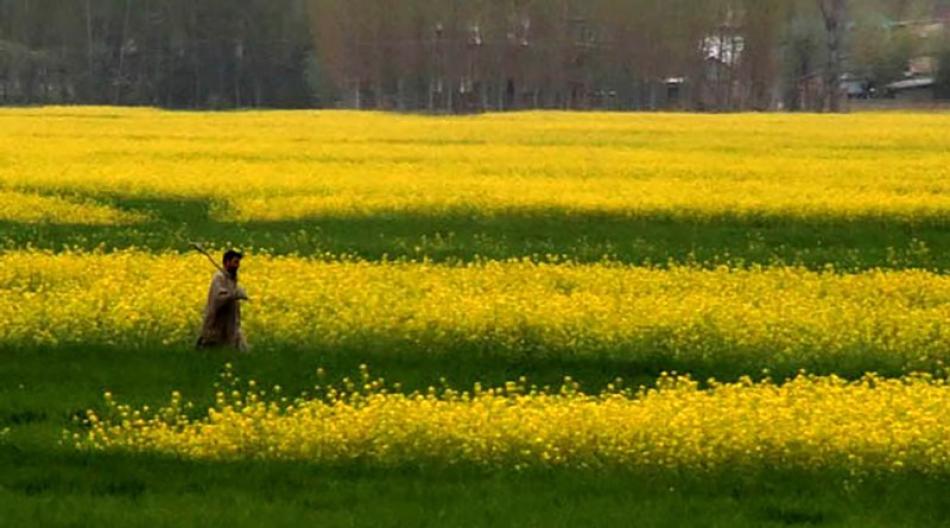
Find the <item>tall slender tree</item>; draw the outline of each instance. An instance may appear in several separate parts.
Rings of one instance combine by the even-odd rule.
[[[842,108],[842,98],[841,81],[844,63],[844,41],[848,0],[817,0],[822,16],[827,35],[827,65],[825,70],[824,83],[826,109],[832,112],[840,112]]]

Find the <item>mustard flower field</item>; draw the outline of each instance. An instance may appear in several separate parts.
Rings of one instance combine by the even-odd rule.
[[[56,107],[0,110],[0,439],[0,517],[21,525],[288,525],[485,525],[938,526],[950,519],[950,391],[947,380],[950,352],[950,114],[732,115],[533,113],[440,117],[341,112],[188,113],[138,109]],[[246,252],[239,278],[251,299],[241,307],[250,352],[194,349],[213,267],[190,243],[220,252],[233,246]]]
[[[871,375],[850,383],[837,377],[798,377],[781,385],[765,382],[714,383],[705,390],[688,378],[661,377],[655,389],[621,390],[615,386],[596,396],[583,395],[569,378],[555,393],[513,382],[499,389],[484,389],[477,384],[471,392],[432,388],[426,393],[387,393],[384,382],[367,376],[348,389],[329,389],[322,399],[303,398],[275,401],[251,379],[247,391],[218,391],[215,406],[203,420],[190,419],[177,391],[169,404],[151,413],[116,403],[107,393],[107,416],[90,412],[83,421],[90,430],[84,435],[75,432],[71,438],[78,449],[154,451],[196,458],[223,459],[247,457],[312,461],[337,465],[360,461],[387,466],[411,464],[473,464],[520,469],[535,466],[599,469],[607,468],[712,471],[728,466],[759,473],[764,467],[812,470],[839,469],[858,475],[913,471],[919,474],[945,474],[950,468],[950,418],[946,413],[950,392],[944,380],[921,376],[887,380]],[[271,393],[280,397],[279,385]]]

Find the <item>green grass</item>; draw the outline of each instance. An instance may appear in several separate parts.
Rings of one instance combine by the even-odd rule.
[[[521,474],[461,468],[440,470],[409,468],[386,470],[360,467],[332,468],[295,463],[255,462],[212,463],[116,454],[80,453],[58,443],[63,429],[77,429],[72,417],[102,405],[102,391],[111,390],[124,402],[155,405],[166,401],[171,390],[178,389],[196,403],[211,403],[215,377],[227,362],[233,363],[237,376],[298,391],[316,382],[315,369],[322,364],[332,379],[355,374],[361,361],[371,361],[372,373],[403,382],[410,389],[438,384],[443,376],[456,387],[480,380],[494,384],[523,374],[539,383],[557,384],[568,373],[592,391],[626,372],[628,384],[650,383],[651,376],[610,363],[478,363],[383,358],[288,350],[252,355],[172,349],[117,350],[113,349],[57,348],[45,350],[0,349],[5,365],[0,371],[0,430],[10,429],[0,442],[0,518],[4,526],[197,526],[201,525],[264,526],[609,526],[950,526],[950,499],[946,480],[913,479],[854,481],[842,475],[763,474],[759,475],[642,475],[557,471]]]
[[[685,526],[947,526],[950,508],[940,490],[947,482],[911,480],[849,484],[838,479],[798,475],[773,475],[750,480],[722,475],[713,479],[671,479],[621,475],[549,473],[493,474],[461,469],[434,473],[409,470],[334,469],[283,463],[207,463],[112,455],[92,455],[15,449],[0,447],[0,462],[6,470],[0,476],[0,512],[8,526],[249,526]]]
[[[368,362],[373,373],[412,389],[439,384],[443,376],[451,386],[466,387],[477,381],[495,385],[524,375],[539,385],[558,385],[567,374],[594,391],[620,376],[633,385],[650,383],[663,369],[727,379],[755,371],[761,365],[676,361],[661,351],[632,360],[462,354],[386,353],[385,342],[368,350],[304,350],[279,346],[248,356],[174,348],[61,347],[27,350],[8,344],[0,349],[0,430],[9,429],[0,439],[0,526],[431,526],[950,526],[949,481],[918,479],[851,481],[842,476],[773,474],[732,476],[588,474],[561,471],[523,474],[456,469],[437,471],[412,469],[330,468],[284,463],[209,463],[112,454],[85,454],[57,444],[62,430],[75,427],[72,417],[102,405],[101,393],[107,389],[131,404],[160,404],[177,388],[196,403],[211,402],[214,378],[226,362],[233,362],[238,375],[299,392],[315,382],[313,371],[322,365],[335,378],[355,373],[359,364]],[[211,241],[305,255],[347,253],[370,259],[426,256],[439,261],[565,254],[584,262],[608,257],[627,263],[695,262],[740,264],[786,262],[820,268],[832,263],[840,269],[923,267],[943,271],[950,268],[950,221],[914,224],[897,220],[805,221],[789,218],[720,218],[689,220],[670,218],[566,215],[558,211],[496,216],[385,216],[362,218],[316,218],[298,222],[233,224],[210,221],[208,203],[113,199],[115,206],[152,212],[153,222],[133,228],[0,224],[0,247],[10,249],[32,246],[58,250],[66,246],[185,251],[185,240]],[[857,376],[870,367],[896,376],[902,368],[884,361],[874,365],[814,364],[812,370]],[[790,375],[799,365],[771,365],[774,376]]]
[[[950,269],[950,219],[931,219],[920,222],[882,218],[822,220],[775,216],[757,217],[717,217],[688,219],[665,216],[632,217],[606,214],[580,214],[554,210],[487,216],[475,214],[433,215],[394,214],[353,218],[326,217],[287,222],[218,222],[209,218],[210,203],[199,201],[154,200],[115,198],[105,201],[120,208],[151,213],[152,221],[135,226],[97,226],[0,223],[0,248],[13,249],[29,246],[57,250],[67,247],[112,249],[134,247],[152,250],[186,251],[189,239],[252,248],[264,248],[279,254],[349,254],[367,259],[427,257],[435,261],[469,261],[476,258],[505,259],[557,254],[582,262],[598,261],[606,258],[633,264],[699,263],[740,265],[785,263],[821,268],[831,264],[842,270],[917,267],[932,269]]]

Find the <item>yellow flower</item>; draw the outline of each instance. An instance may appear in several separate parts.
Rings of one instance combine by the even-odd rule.
[[[287,220],[318,216],[356,217],[392,213],[430,215],[478,213],[483,215],[546,211],[708,218],[722,216],[827,219],[883,217],[923,222],[946,218],[950,209],[950,167],[946,162],[950,114],[864,113],[846,116],[786,115],[639,115],[588,113],[494,115],[446,118],[341,112],[191,113],[90,108],[71,110],[72,118],[40,119],[34,110],[4,110],[0,138],[0,189],[41,190],[52,199],[0,193],[0,212],[26,200],[37,207],[20,207],[13,219],[57,221],[127,222],[133,219],[98,205],[73,206],[55,194],[119,195],[162,199],[211,201],[215,220]],[[107,111],[120,119],[87,119]]]
[[[601,357],[670,350],[680,362],[700,364],[723,361],[772,367],[839,363],[937,370],[950,351],[950,276],[921,270],[873,271],[851,274],[783,267],[739,269],[678,266],[663,269],[612,264],[534,263],[520,260],[449,265],[403,262],[326,261],[306,258],[257,255],[245,262],[244,282],[256,301],[244,311],[244,331],[256,345],[340,348],[377,346],[391,354],[423,350],[432,355],[449,354],[462,342],[466,349],[492,354],[521,353]],[[201,271],[205,263],[196,255],[131,251],[80,253],[27,250],[0,253],[0,342],[11,344],[96,343],[132,348],[171,342],[191,344],[198,326],[210,273]]]
[[[440,393],[338,392],[324,399],[299,398],[292,404],[236,398],[236,407],[216,405],[204,419],[169,418],[169,412],[180,413],[177,400],[169,407],[130,422],[117,417],[91,418],[91,434],[79,443],[82,449],[167,453],[193,458],[226,459],[242,458],[300,460],[331,464],[360,460],[385,467],[431,463],[444,465],[471,464],[523,469],[534,466],[559,466],[575,468],[682,469],[695,471],[785,469],[844,470],[856,475],[908,471],[938,475],[950,475],[950,388],[944,380],[922,375],[887,380],[870,374],[857,381],[802,375],[783,384],[742,382],[701,389],[695,381],[682,377],[666,377],[653,390],[606,392],[592,396],[576,391],[550,393],[510,391],[477,390],[467,393],[446,389]]]

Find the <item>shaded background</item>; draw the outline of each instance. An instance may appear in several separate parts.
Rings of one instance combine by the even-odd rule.
[[[636,110],[841,110],[849,99],[893,97],[930,101],[950,95],[950,41],[946,31],[950,2],[943,0],[370,0],[0,0],[0,104],[111,104],[190,108],[280,107],[285,108],[336,107],[445,112],[470,112],[538,108]],[[891,83],[911,80],[917,84],[888,88]]]

